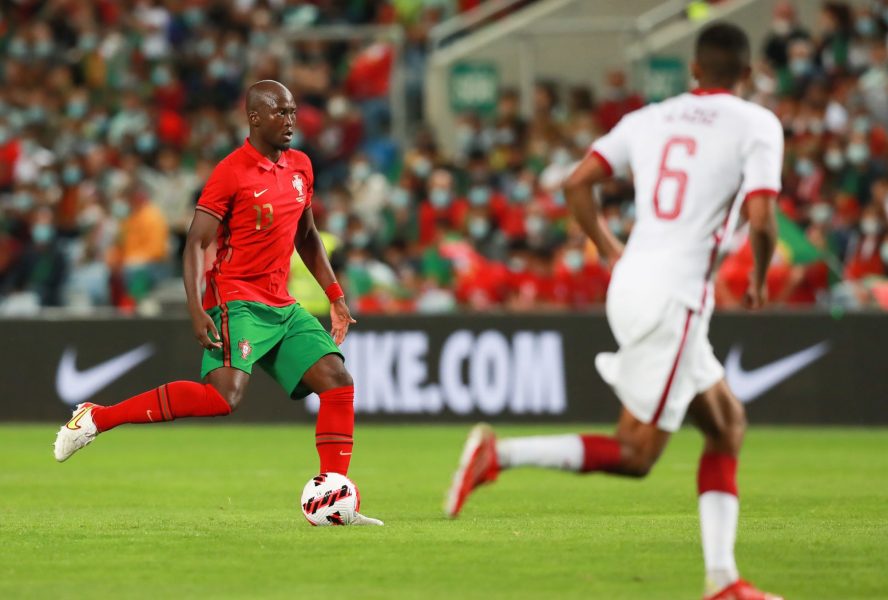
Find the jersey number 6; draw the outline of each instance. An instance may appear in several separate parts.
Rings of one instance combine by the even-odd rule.
[[[687,184],[687,172],[671,168],[666,165],[670,152],[675,148],[683,148],[688,156],[694,156],[696,149],[696,142],[693,138],[685,137],[673,137],[668,140],[664,147],[660,163],[659,172],[654,192],[654,212],[657,217],[664,220],[675,220],[680,214]],[[669,208],[664,208],[660,195],[661,185],[665,179],[674,179],[676,188],[674,200]]]

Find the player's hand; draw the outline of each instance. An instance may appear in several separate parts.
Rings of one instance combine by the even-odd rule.
[[[767,293],[765,285],[758,286],[753,283],[751,283],[744,297],[743,302],[744,306],[748,309],[755,310],[760,309],[767,303]]]
[[[384,522],[380,520],[374,518],[368,517],[356,512],[354,518],[349,525],[356,526],[383,526]]]
[[[357,322],[353,319],[344,298],[340,298],[332,303],[330,309],[331,321],[332,325],[331,330],[331,334],[336,344],[341,345],[347,334],[350,325]]]
[[[222,348],[221,338],[215,325],[211,317],[202,308],[200,311],[192,315],[192,322],[194,335],[202,347],[209,350]]]

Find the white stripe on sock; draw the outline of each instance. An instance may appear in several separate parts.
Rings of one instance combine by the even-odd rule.
[[[501,468],[511,468],[525,466],[529,466],[576,471],[580,470],[584,461],[584,447],[580,436],[575,434],[526,437],[497,440],[496,446],[498,461]]]
[[[739,576],[734,555],[734,549],[739,512],[739,501],[735,495],[723,492],[709,491],[699,496],[699,508],[703,549],[706,572],[706,593],[713,593],[722,589],[737,580]]]

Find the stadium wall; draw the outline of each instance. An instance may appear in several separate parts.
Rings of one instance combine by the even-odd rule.
[[[615,348],[603,314],[582,315],[402,317],[362,317],[342,348],[357,385],[357,407],[360,421],[401,422],[507,421],[512,422],[604,422],[613,420],[619,409],[618,401],[593,368],[594,355]],[[857,314],[836,318],[820,313],[774,313],[756,315],[723,313],[715,316],[710,333],[717,356],[725,363],[730,384],[747,404],[751,423],[888,425],[888,378],[885,367],[884,340],[888,338],[888,317],[874,314]],[[191,325],[182,319],[120,319],[104,320],[28,320],[0,321],[3,342],[0,352],[0,394],[4,407],[0,420],[60,422],[70,412],[70,406],[88,399],[109,404],[171,380],[197,378],[201,352],[191,335]],[[232,420],[264,422],[312,421],[317,398],[294,402],[263,372],[252,379],[245,403]]]

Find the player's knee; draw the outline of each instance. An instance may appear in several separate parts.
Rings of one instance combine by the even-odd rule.
[[[623,446],[622,451],[621,472],[628,476],[636,478],[644,478],[649,474],[656,462],[657,457],[646,451],[642,448]]]
[[[736,456],[740,451],[747,426],[747,422],[745,411],[740,410],[733,413],[718,426],[712,437],[712,441],[716,450],[722,453]]]

